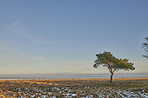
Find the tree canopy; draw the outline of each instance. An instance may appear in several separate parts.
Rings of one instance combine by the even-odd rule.
[[[95,61],[95,64],[93,65],[96,69],[99,65],[103,65],[101,66],[106,67],[110,70],[109,71],[111,74],[110,82],[112,82],[112,77],[115,71],[118,70],[122,69],[127,70],[134,70],[135,68],[133,65],[135,64],[127,61],[130,61],[127,59],[120,59],[122,58],[119,59],[115,57],[110,53],[112,52],[107,52],[105,51],[104,53],[96,54],[97,58]]]
[[[146,42],[144,44],[143,42],[143,47],[146,53],[146,55],[142,55],[147,58],[148,58],[148,37],[145,38]]]

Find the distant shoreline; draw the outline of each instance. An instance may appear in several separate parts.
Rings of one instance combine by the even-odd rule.
[[[37,80],[37,81],[41,80],[54,81],[78,81],[81,80],[79,81],[83,80],[81,81],[86,80],[95,80],[102,81],[109,80],[109,78],[97,78],[93,79],[95,78],[85,79],[19,79],[15,78],[17,79],[11,78],[0,78],[0,81],[4,81],[9,80],[7,81],[11,80],[9,81],[13,80],[11,81],[16,80]],[[148,80],[148,77],[143,77],[145,78],[113,78],[113,80]]]
[[[110,73],[105,73],[99,74],[99,73],[97,74],[28,74],[24,75],[26,74],[14,75],[0,75],[0,76],[1,81],[3,79],[11,80],[16,79],[39,79],[37,80],[42,79],[109,79],[110,75]],[[114,73],[113,79],[118,78],[146,78],[148,77],[148,73],[116,73],[115,75]]]

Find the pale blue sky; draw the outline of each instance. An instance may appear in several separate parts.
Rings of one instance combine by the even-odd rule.
[[[144,0],[140,1],[141,0],[107,0],[103,1],[99,0],[46,0],[20,0],[0,0],[0,67],[0,74],[13,74],[36,73],[108,73],[108,69],[99,67],[98,69],[94,69],[92,65],[93,65],[96,58],[95,54],[105,51],[110,51],[115,56],[119,58],[128,58],[130,61],[135,63],[136,70],[131,72],[148,72],[148,60],[141,56],[145,53],[141,47],[145,37],[148,36],[148,1]]]

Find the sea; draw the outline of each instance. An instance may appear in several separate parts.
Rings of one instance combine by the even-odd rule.
[[[48,74],[10,74],[12,75],[8,74],[7,75],[5,74],[0,74],[0,80],[9,80],[24,79],[95,79],[100,78],[98,79],[110,78],[110,73],[106,73],[90,74],[85,74],[69,73],[50,73]],[[148,78],[148,73],[114,73],[113,79],[114,78]]]

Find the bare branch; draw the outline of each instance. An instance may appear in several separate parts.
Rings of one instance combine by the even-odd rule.
[[[113,74],[116,70],[116,67],[113,71]]]

